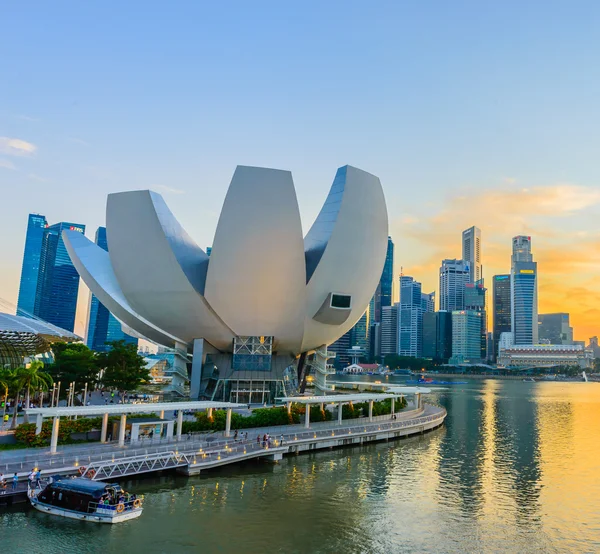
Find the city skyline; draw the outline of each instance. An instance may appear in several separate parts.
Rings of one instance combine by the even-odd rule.
[[[438,289],[437,272],[442,258],[461,258],[461,232],[472,224],[482,229],[484,276],[487,280],[510,271],[510,240],[518,234],[534,236],[539,276],[539,312],[569,312],[578,341],[600,333],[600,294],[595,283],[600,267],[600,195],[596,129],[598,125],[596,78],[590,74],[597,42],[594,20],[563,7],[510,2],[495,6],[439,5],[433,10],[418,4],[355,5],[343,10],[340,3],[306,3],[300,8],[283,4],[269,9],[241,4],[234,11],[218,5],[176,7],[167,19],[162,11],[147,9],[144,27],[130,29],[138,14],[136,6],[120,6],[118,26],[100,8],[83,4],[72,11],[38,3],[34,17],[26,5],[12,4],[4,11],[12,24],[3,31],[8,44],[23,45],[18,55],[3,59],[3,74],[11,86],[0,90],[0,192],[11,201],[2,218],[0,296],[16,304],[27,214],[41,212],[51,221],[83,221],[90,230],[105,225],[102,206],[107,193],[150,188],[166,196],[173,211],[199,244],[211,244],[231,173],[237,162],[293,170],[305,234],[319,211],[335,167],[351,163],[380,176],[389,207],[390,233],[396,244],[395,281],[402,267],[429,291]],[[79,311],[76,327],[82,335],[86,317]],[[80,306],[87,306],[87,293],[81,288]],[[112,28],[111,41],[106,41],[105,28]],[[360,39],[350,30],[361,28]]]

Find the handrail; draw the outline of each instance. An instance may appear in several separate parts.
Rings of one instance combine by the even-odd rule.
[[[255,434],[258,430],[248,429],[249,435],[247,440],[241,438],[237,439],[218,436],[218,440],[207,441],[211,434],[193,435],[190,440],[160,442],[155,447],[153,443],[149,453],[149,446],[116,451],[110,445],[50,458],[43,458],[36,454],[24,457],[25,459],[1,465],[9,473],[9,468],[27,470],[32,463],[37,467],[45,467],[44,474],[52,473],[52,468],[73,466],[86,466],[86,471],[91,468],[125,462],[133,459],[148,460],[182,454],[206,454],[206,457],[228,457],[237,452],[262,449],[262,436],[267,433],[271,434],[271,447],[278,447],[280,434],[284,436],[284,444],[293,441],[325,436],[356,435],[390,429],[399,429],[416,426],[445,418],[447,414],[446,409],[437,407],[437,412],[429,415],[398,419],[391,419],[390,415],[374,417],[372,422],[366,418],[343,420],[342,425],[335,425],[335,421],[316,423],[311,429],[306,429],[301,425],[264,428],[260,431],[261,441],[257,444]],[[241,430],[242,435],[247,430]]]

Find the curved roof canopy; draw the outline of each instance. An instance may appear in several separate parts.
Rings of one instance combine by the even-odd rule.
[[[78,336],[68,331],[43,321],[5,313],[0,313],[0,368],[7,364],[14,366],[22,363],[22,358],[49,351],[51,342],[69,342],[81,340]]]

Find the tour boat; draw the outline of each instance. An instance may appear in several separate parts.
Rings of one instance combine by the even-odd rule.
[[[73,519],[103,523],[118,523],[139,517],[142,513],[142,499],[125,493],[118,484],[108,484],[85,478],[64,478],[56,477],[44,488],[29,488],[29,496],[32,506],[41,512]]]

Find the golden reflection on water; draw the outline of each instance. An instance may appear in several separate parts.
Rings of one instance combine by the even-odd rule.
[[[358,447],[287,457],[280,464],[252,463],[189,478],[161,477],[154,485],[148,480],[126,486],[146,496],[144,515],[138,520],[108,530],[88,527],[85,533],[77,526],[33,513],[14,517],[14,530],[27,524],[27,539],[61,547],[47,552],[84,551],[110,552],[112,547],[151,554],[155,552],[299,552],[434,553],[486,552],[600,552],[600,385],[488,381],[438,390],[431,398],[449,410],[446,426],[425,436]],[[14,543],[10,517],[1,544],[7,551],[18,552],[23,543]],[[99,550],[88,549],[97,542]]]

